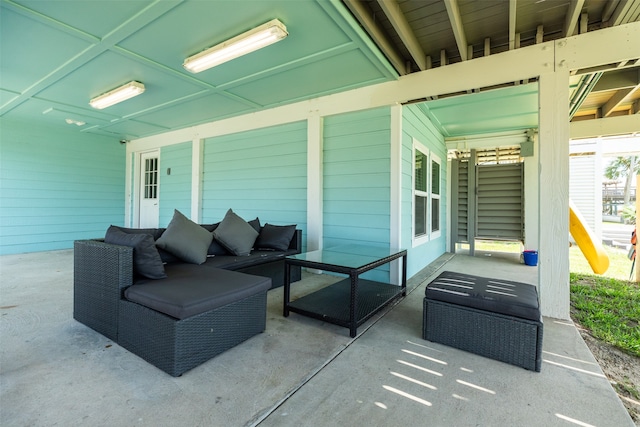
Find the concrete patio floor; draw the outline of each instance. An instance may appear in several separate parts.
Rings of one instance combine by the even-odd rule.
[[[175,379],[73,319],[73,253],[69,250],[42,253],[0,256],[0,426],[88,425],[93,426],[245,426],[424,425],[435,426],[633,426],[633,422],[572,323],[545,318],[542,370],[540,374],[421,339],[422,300],[426,283],[444,269],[531,283],[537,283],[537,268],[521,265],[517,256],[467,256],[446,254],[409,281],[408,296],[358,329],[359,336],[351,340],[347,329],[291,313],[287,319],[282,316],[282,288],[269,291],[266,331]],[[335,281],[336,277],[305,273],[302,281],[293,285],[292,297]]]

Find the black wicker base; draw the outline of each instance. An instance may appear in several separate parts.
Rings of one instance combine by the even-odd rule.
[[[423,338],[430,341],[439,343],[538,372],[541,371],[543,330],[542,319],[535,321],[505,315],[424,298]]]
[[[350,301],[350,280],[347,278],[289,303],[288,308],[291,311],[345,327],[351,327],[350,310],[351,306]],[[394,300],[401,297],[404,289],[399,286],[391,285],[359,278],[359,286],[357,295],[355,316],[356,326],[360,326],[388,304]]]
[[[219,308],[184,319],[178,320],[135,303],[123,300],[120,306],[118,344],[164,371],[173,376],[178,376],[255,335],[264,331],[266,320],[266,301],[267,295],[266,291]]]
[[[74,319],[86,325],[110,339],[118,342],[118,311],[123,287],[131,285],[133,270],[133,249],[129,247],[111,245],[91,240],[76,241],[74,245]]]

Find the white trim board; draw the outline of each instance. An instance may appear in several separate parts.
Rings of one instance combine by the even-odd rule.
[[[554,41],[547,42],[411,74],[394,81],[378,84],[257,112],[134,140],[127,144],[127,151],[139,151],[201,138],[207,138],[303,120],[314,114],[325,116],[397,104],[444,94],[461,92],[480,87],[488,87],[524,79],[535,78],[543,74],[553,72],[559,67],[572,69],[599,66],[613,62],[636,58],[640,49],[640,21]],[[593,50],[593,43],[600,47]],[[609,47],[616,46],[616,50]]]

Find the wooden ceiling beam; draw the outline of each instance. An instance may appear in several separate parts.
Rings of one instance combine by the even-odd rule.
[[[616,6],[612,13],[611,18],[607,21],[608,26],[614,26],[632,22],[638,19],[638,17],[640,14],[640,0],[628,0],[626,1],[620,1]]]
[[[468,51],[467,53],[468,46],[461,18],[457,0],[444,0],[445,5],[449,19],[454,35],[460,56],[462,61],[468,60]]]
[[[509,27],[508,31],[509,31],[508,37],[509,43],[509,50],[513,50],[515,48],[516,28],[517,4],[517,0],[509,0]]]
[[[537,26],[536,33],[536,44],[543,43],[544,41],[544,29],[542,24],[541,24]]]
[[[401,10],[396,0],[377,0],[380,6],[411,55],[421,71],[427,70],[426,58],[425,54],[414,33],[406,19],[405,15]]]
[[[372,13],[360,0],[344,0],[344,2],[349,9],[371,37],[375,43],[389,60],[400,75],[405,75],[411,72],[410,68],[406,65],[405,61],[395,48],[389,41],[380,27],[376,23],[373,18]]]
[[[584,5],[585,0],[571,0],[566,16],[565,21],[563,32],[564,33],[563,37],[569,37],[575,34],[582,9]]]
[[[611,115],[620,104],[622,104],[626,97],[631,94],[640,87],[640,85],[632,88],[627,88],[619,90],[602,106],[602,113],[603,117],[607,117]]]
[[[617,7],[620,1],[621,0],[609,0],[605,5],[604,9],[602,13],[602,22],[606,22],[610,20],[610,19]]]

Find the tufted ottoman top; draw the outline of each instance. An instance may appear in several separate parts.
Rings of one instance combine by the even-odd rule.
[[[445,271],[426,286],[426,298],[449,303],[536,321],[540,320],[540,310],[537,289],[534,285],[523,283],[482,277]]]

